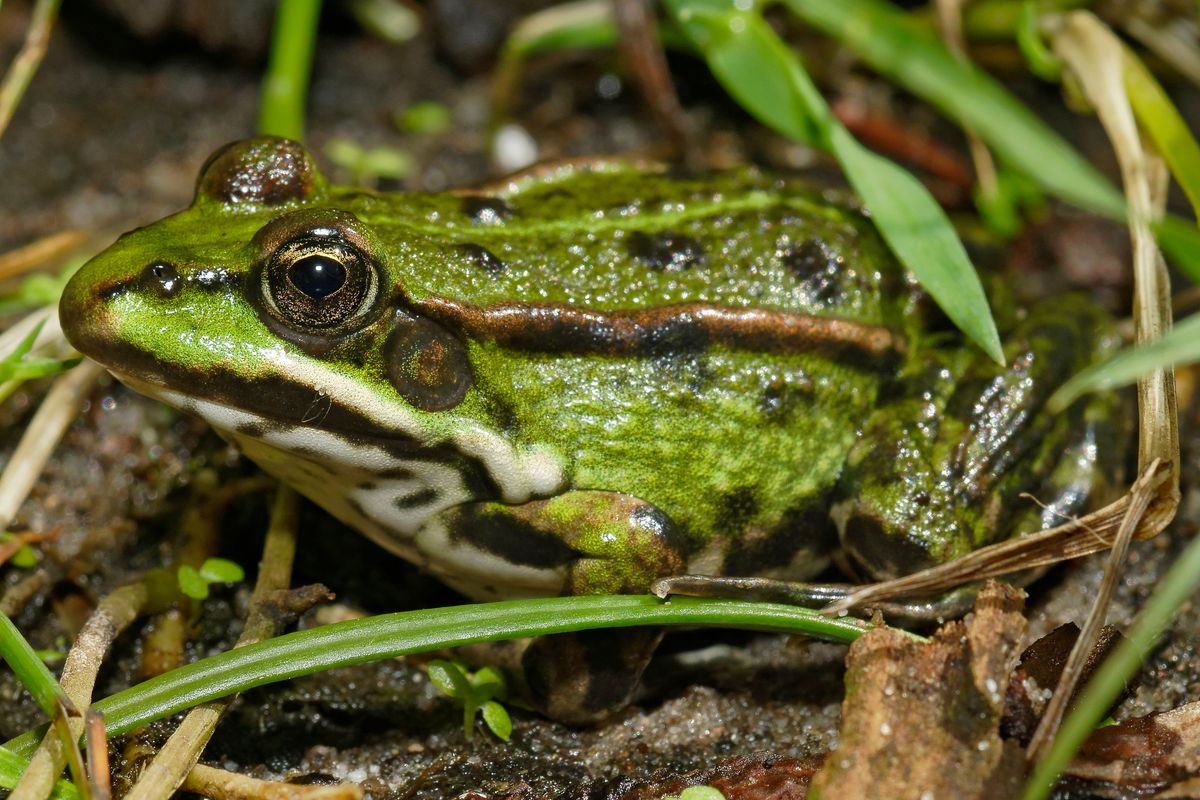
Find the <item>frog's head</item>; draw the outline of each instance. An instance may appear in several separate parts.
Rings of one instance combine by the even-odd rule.
[[[182,212],[125,235],[83,267],[67,286],[60,309],[64,332],[80,352],[96,360],[133,387],[203,416],[222,430],[235,430],[266,422],[292,426],[308,424],[373,439],[402,435],[427,442],[436,413],[458,407],[473,382],[462,343],[446,329],[402,310],[403,290],[376,236],[356,215],[333,204],[331,191],[302,145],[284,139],[261,137],[231,144],[212,156],[200,174],[193,204]]]

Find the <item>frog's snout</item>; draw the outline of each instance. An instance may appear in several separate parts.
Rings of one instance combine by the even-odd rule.
[[[124,293],[136,276],[121,276],[104,267],[102,254],[81,267],[68,282],[59,303],[59,317],[64,334],[73,347],[86,356],[105,363],[104,354],[113,341],[115,332],[114,321],[110,306],[112,299]]]

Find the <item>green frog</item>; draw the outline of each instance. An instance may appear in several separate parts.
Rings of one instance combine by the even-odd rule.
[[[1052,416],[1042,408],[1052,390],[1112,344],[1105,315],[1077,296],[1017,312],[996,304],[1008,364],[1002,368],[965,342],[887,251],[861,207],[845,193],[749,168],[695,177],[636,162],[600,161],[543,167],[478,191],[393,195],[328,184],[301,144],[261,136],[221,148],[203,167],[190,208],[122,237],[76,273],[61,300],[62,327],[73,344],[131,387],[205,419],[259,465],[356,529],[475,600],[589,593],[642,593],[661,576],[687,574],[810,579],[835,560],[858,578],[885,579],[937,564],[1019,531],[1045,528],[1082,509],[1103,482],[1114,442],[1112,398],[1099,397]],[[595,719],[627,703],[661,633],[649,630],[565,634],[534,641],[523,656],[528,685],[547,714],[576,723]]]

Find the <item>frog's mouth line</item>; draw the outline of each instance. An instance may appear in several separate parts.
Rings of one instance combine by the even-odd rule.
[[[559,457],[537,449],[519,451],[499,434],[478,424],[464,424],[440,434],[425,431],[401,412],[390,411],[376,401],[379,415],[373,416],[362,410],[362,405],[372,400],[348,385],[346,376],[316,375],[329,380],[330,391],[318,392],[312,385],[280,376],[246,378],[226,366],[207,371],[180,369],[171,373],[170,380],[163,378],[161,361],[150,352],[127,342],[116,349],[109,347],[100,362],[129,387],[192,413],[196,412],[172,398],[195,398],[261,417],[264,429],[274,426],[285,428],[307,426],[333,433],[350,441],[380,447],[398,457],[438,460],[465,459],[475,465],[489,487],[489,495],[510,503],[524,502],[533,496],[547,496],[562,488],[565,472]],[[256,431],[244,430],[244,434],[254,436]]]
[[[369,420],[327,395],[316,394],[308,387],[279,378],[225,379],[220,375],[195,376],[189,372],[186,380],[182,379],[183,372],[175,375],[170,383],[154,375],[139,374],[105,366],[117,379],[135,391],[186,411],[192,411],[177,399],[194,397],[209,403],[252,415],[262,420],[264,428],[275,426],[282,428],[312,426],[347,438],[386,444],[400,452],[435,451],[438,447],[426,447],[415,437],[400,431],[380,429]],[[275,412],[275,408],[306,408],[301,417],[288,416]],[[245,403],[246,398],[255,398],[255,403]]]

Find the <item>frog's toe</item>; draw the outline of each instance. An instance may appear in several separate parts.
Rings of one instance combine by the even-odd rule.
[[[528,691],[538,709],[551,718],[570,725],[585,725],[600,721],[629,704],[640,682],[641,676],[663,635],[661,628],[597,630],[540,637],[532,642],[524,654],[522,664]]]

